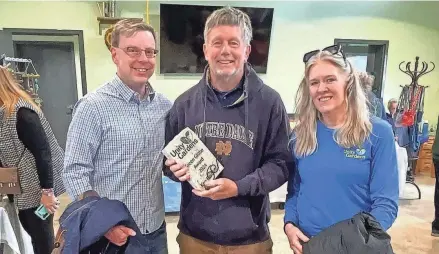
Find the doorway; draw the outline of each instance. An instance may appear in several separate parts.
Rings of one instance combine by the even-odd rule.
[[[43,101],[42,109],[49,122],[58,141],[61,147],[65,150],[66,136],[71,120],[71,116],[73,106],[79,98],[87,94],[87,89],[85,61],[83,30],[77,30],[34,29],[10,28],[4,28],[0,33],[0,55],[4,54],[8,57],[25,58],[31,59],[40,76],[38,80],[38,85],[39,89],[38,94]]]
[[[387,61],[387,56],[389,41],[373,40],[340,39],[335,39],[335,44],[342,45],[344,53],[357,70],[361,71],[365,71],[375,76],[374,85],[373,83],[372,91],[377,97],[382,99],[383,95],[385,80],[386,65]]]
[[[69,125],[71,121],[71,115],[73,107],[78,99],[75,60],[73,43],[69,42],[41,42],[19,41],[14,41],[14,50],[16,57],[21,58],[32,59],[34,65],[36,70],[40,76],[38,80],[39,89],[38,94],[42,101],[42,110],[49,122],[60,146],[65,149],[66,138]]]

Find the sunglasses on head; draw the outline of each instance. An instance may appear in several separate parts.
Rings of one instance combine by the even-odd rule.
[[[341,54],[346,64],[346,58],[342,49],[341,45],[332,45],[321,50],[319,49],[308,52],[309,53],[304,54],[303,58],[303,62],[306,63],[310,60],[313,56],[322,51],[326,51],[332,54],[333,55]]]

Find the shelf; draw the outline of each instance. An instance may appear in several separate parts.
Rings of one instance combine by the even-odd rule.
[[[102,29],[103,25],[107,25],[108,26],[116,24],[119,21],[127,18],[119,17],[97,17],[97,19],[99,23],[99,35],[102,35]],[[130,18],[139,21],[143,21],[143,19],[141,18]]]

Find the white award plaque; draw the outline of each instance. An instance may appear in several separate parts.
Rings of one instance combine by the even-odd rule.
[[[178,163],[184,164],[188,167],[190,178],[188,181],[192,186],[194,188],[200,190],[205,190],[205,182],[216,178],[224,168],[198,137],[190,128],[186,127],[166,145],[162,152],[166,158],[173,159]]]

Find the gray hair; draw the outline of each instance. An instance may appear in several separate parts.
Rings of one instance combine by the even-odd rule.
[[[389,110],[391,106],[393,103],[398,103],[398,100],[395,98],[393,98],[389,100],[387,106]]]
[[[234,26],[238,26],[241,30],[244,38],[242,38],[247,45],[250,45],[250,41],[252,40],[252,30],[251,21],[248,15],[242,11],[238,9],[231,7],[223,7],[225,8],[218,9],[211,13],[206,22],[204,30],[204,40],[207,41],[207,35],[214,27],[223,25]]]
[[[375,78],[373,75],[369,74],[366,72],[358,72],[358,74],[361,86],[365,89],[366,92],[370,92],[372,89],[374,82]]]

